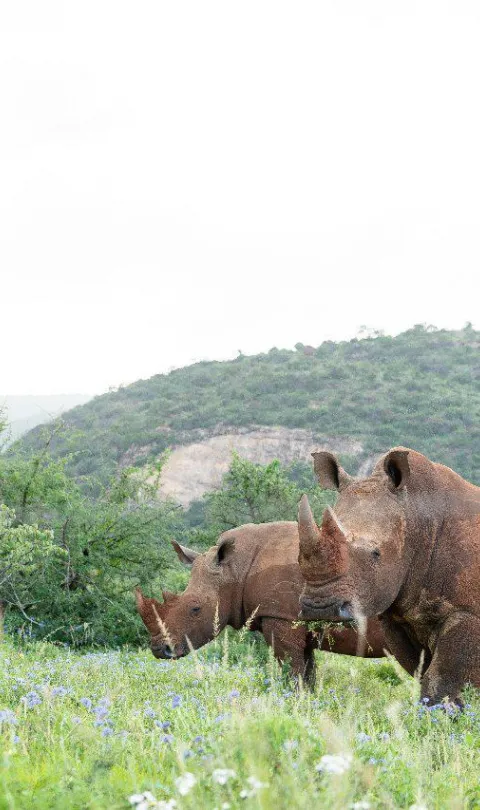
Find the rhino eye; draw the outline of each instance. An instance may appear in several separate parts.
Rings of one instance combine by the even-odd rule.
[[[191,608],[190,613],[192,616],[196,616],[200,613],[201,609],[199,606],[198,606]]]
[[[380,550],[379,549],[375,549],[371,552],[374,559],[377,560],[380,558],[381,554]]]

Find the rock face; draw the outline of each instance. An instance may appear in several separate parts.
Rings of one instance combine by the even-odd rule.
[[[160,491],[164,497],[169,497],[186,507],[193,501],[201,498],[204,493],[219,488],[224,475],[228,470],[234,450],[249,461],[266,464],[278,458],[285,465],[299,460],[311,462],[311,452],[317,448],[327,449],[333,452],[357,456],[362,453],[363,447],[359,441],[346,438],[316,437],[309,431],[302,429],[291,429],[283,427],[256,427],[243,429],[233,428],[225,428],[221,434],[206,437],[199,441],[177,447],[172,452],[162,472]]]

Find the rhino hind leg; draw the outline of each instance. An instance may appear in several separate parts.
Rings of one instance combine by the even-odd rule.
[[[461,706],[463,705],[460,696],[461,690],[469,683],[476,687],[480,687],[480,619],[470,614],[459,612],[450,615],[444,624],[440,632],[436,643],[432,660],[421,681],[421,695],[422,699],[428,698],[430,706],[447,700]]]
[[[280,664],[290,659],[293,677],[301,678],[309,688],[313,688],[315,681],[315,662],[312,648],[307,641],[307,633],[303,627],[294,628],[291,621],[281,619],[265,618],[262,621],[262,632],[267,643],[272,649]]]

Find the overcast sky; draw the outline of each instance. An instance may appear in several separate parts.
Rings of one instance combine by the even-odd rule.
[[[0,394],[97,392],[203,358],[219,359],[281,347],[352,337],[362,324],[394,333],[423,322],[456,329],[471,321],[479,327],[480,247],[480,8],[479,2],[319,0],[312,2],[140,1],[2,0],[0,10]]]

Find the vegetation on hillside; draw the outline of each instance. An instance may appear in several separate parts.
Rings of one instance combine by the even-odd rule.
[[[133,589],[141,581],[148,589],[157,587],[174,561],[168,539],[175,536],[183,537],[184,523],[181,511],[175,505],[158,501],[156,497],[156,479],[145,480],[152,470],[145,468],[143,477],[125,470],[92,498],[65,471],[65,462],[53,459],[45,449],[31,458],[0,456],[0,603],[5,610],[6,628],[33,637],[47,637],[75,645],[92,643],[116,645],[129,641],[138,641],[141,624],[134,609]],[[175,585],[175,571],[170,575],[171,585]]]
[[[379,453],[397,444],[410,446],[440,462],[447,464],[472,481],[480,484],[480,333],[469,326],[456,332],[418,326],[395,337],[384,336],[338,343],[327,341],[314,349],[297,344],[296,351],[272,349],[266,354],[239,357],[230,362],[203,362],[144,380],[99,397],[66,413],[63,418],[68,430],[57,432],[52,447],[54,457],[68,457],[68,468],[78,477],[94,475],[105,483],[121,463],[139,466],[154,461],[167,448],[201,438],[203,432],[228,426],[275,425],[308,428],[317,436],[346,436],[361,440],[366,454]],[[15,446],[15,452],[26,452],[41,445],[42,430],[36,428]]]
[[[457,334],[417,328],[398,337],[305,347],[222,363],[204,363],[122,389],[69,413],[67,430],[59,422],[46,436],[37,430],[0,457],[0,611],[17,638],[0,644],[0,810],[13,807],[112,810],[131,807],[164,810],[199,808],[329,808],[333,810],[479,808],[480,697],[474,690],[465,690],[465,711],[453,718],[451,707],[418,704],[418,685],[394,661],[361,661],[319,652],[320,673],[315,694],[297,690],[262,642],[248,634],[227,632],[200,651],[180,661],[155,661],[149,652],[98,652],[98,645],[146,644],[146,633],[134,609],[133,586],[140,583],[148,594],[158,595],[162,586],[177,590],[186,580],[169,542],[173,537],[201,549],[213,543],[221,530],[246,522],[295,518],[300,493],[308,491],[318,518],[332,494],[319,491],[310,468],[300,462],[285,470],[277,461],[262,467],[235,456],[221,488],[191,506],[188,512],[157,497],[157,486],[166,448],[225,425],[276,424],[307,427],[317,435],[352,436],[362,441],[368,455],[400,442],[413,446],[480,483],[480,335],[468,327]],[[71,647],[95,644],[97,651],[81,655]]]
[[[160,596],[161,588],[176,590],[186,582],[186,574],[170,545],[173,538],[202,550],[215,543],[221,531],[243,523],[296,518],[298,502],[303,491],[307,491],[319,517],[330,496],[320,491],[310,470],[299,482],[299,470],[285,471],[277,461],[263,467],[235,457],[221,489],[206,496],[193,512],[186,515],[180,507],[157,499],[158,478],[162,468],[124,469],[104,487],[94,486],[83,488],[65,472],[66,460],[52,459],[48,446],[32,457],[0,456],[0,606],[5,608],[7,629],[35,638],[45,637],[74,645],[117,645],[138,642],[144,631],[134,606],[133,589],[140,584],[147,594]]]

